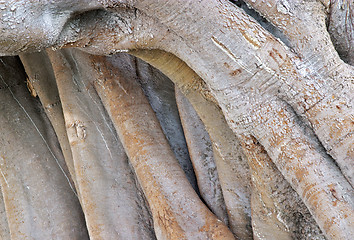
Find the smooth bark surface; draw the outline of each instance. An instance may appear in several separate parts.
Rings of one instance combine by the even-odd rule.
[[[65,159],[65,161],[71,176],[70,180],[74,182],[77,186],[72,154],[65,127],[65,123],[59,94],[51,64],[45,51],[42,52],[29,54],[23,54],[20,56],[22,64],[23,64],[28,77],[27,82],[28,89],[32,89],[32,96],[38,96],[47,115],[54,129],[59,141],[61,149]]]
[[[114,239],[118,238],[127,239],[151,239],[154,235],[150,225],[149,215],[145,206],[144,199],[139,196],[139,189],[136,187],[134,177],[128,164],[127,157],[106,112],[93,88],[93,82],[84,75],[85,67],[76,63],[74,53],[70,51],[48,52],[57,81],[57,84],[63,107],[66,128],[73,156],[76,177],[82,205],[91,239]]]
[[[187,98],[176,87],[176,98],[181,119],[188,146],[189,152],[195,171],[198,183],[198,187],[202,198],[206,203],[206,204],[218,218],[222,220],[227,225],[228,220],[221,188],[213,154],[212,144],[209,136],[205,129],[204,125]]]
[[[0,198],[0,239],[11,239],[10,235],[10,231],[7,218],[6,212],[5,205],[2,193],[2,191],[1,191]],[[1,190],[1,186],[0,189]]]
[[[180,164],[193,188],[198,192],[197,182],[192,163],[189,154],[186,141],[181,122],[176,102],[174,85],[168,78],[155,68],[138,59],[134,60],[137,75],[137,79],[149,101],[152,108],[156,114],[156,116],[160,123],[162,129],[173,151],[175,156]]]
[[[101,57],[96,64],[96,68],[100,68],[101,75],[103,75],[103,79],[97,78],[96,87],[113,120],[128,155],[149,203],[154,220],[154,225],[156,234],[159,239],[188,239],[199,238],[222,239],[233,239],[232,235],[225,225],[212,214],[201,201],[187,180],[184,173],[178,164],[160,128],[159,128],[157,119],[144,96],[133,77],[128,78],[124,74],[116,76],[116,82],[112,81],[106,73],[110,69],[117,69],[118,65],[117,66]],[[129,111],[129,108],[134,108],[134,111]],[[144,123],[139,121],[143,117]],[[190,222],[196,223],[190,226]],[[108,69],[104,69],[108,64]],[[119,107],[115,103],[120,103]],[[130,116],[132,114],[136,115],[134,117]]]
[[[130,53],[139,57],[158,68],[172,80],[181,91],[189,100],[202,120],[211,138],[213,145],[213,151],[219,175],[220,182],[228,215],[230,228],[236,236],[241,239],[248,239],[252,238],[251,224],[250,217],[251,213],[250,204],[250,190],[251,186],[248,165],[241,148],[240,143],[227,124],[225,119],[219,107],[215,104],[215,100],[211,95],[201,78],[182,61],[175,56],[166,52],[154,50],[155,51],[134,51]]]
[[[55,134],[39,102],[31,96],[25,84],[25,74],[18,58],[5,58],[0,61],[1,67],[0,83],[2,104],[0,109],[1,127],[0,137],[1,141],[1,173],[0,182],[10,233],[12,239],[61,239],[65,238],[76,239],[87,239],[87,235],[85,223],[78,200],[75,195],[73,188],[68,178],[69,174],[59,147],[57,143]],[[16,151],[12,150],[16,146]]]

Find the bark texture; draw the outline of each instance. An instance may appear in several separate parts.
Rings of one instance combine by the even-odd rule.
[[[72,152],[82,207],[91,239],[114,239],[118,238],[127,239],[151,239],[154,234],[152,230],[148,212],[145,206],[144,199],[139,196],[139,189],[136,187],[134,177],[128,164],[126,155],[109,118],[93,88],[93,83],[83,72],[86,67],[77,63],[72,51],[49,52],[63,107],[66,128]]]
[[[354,84],[353,51],[354,47],[353,4],[351,0],[268,0],[235,0],[231,1],[207,0],[94,0],[22,1],[0,1],[0,56],[19,55],[19,57],[0,57],[0,100],[0,239],[281,239],[351,239],[354,234]]]
[[[27,89],[25,81],[25,74],[18,58],[8,57],[1,60],[1,101],[5,104],[1,104],[1,161],[0,165],[1,175],[0,179],[2,193],[10,235],[12,239],[61,239],[65,238],[76,239],[88,239],[85,223],[78,200],[76,197],[69,179],[69,175],[54,132],[38,100],[32,97]],[[12,150],[16,145],[16,151]]]
[[[209,136],[201,120],[195,111],[193,107],[182,93],[176,87],[176,98],[181,119],[188,146],[189,151],[196,175],[201,196],[206,203],[207,206],[215,213],[218,218],[223,220],[224,223],[228,223],[224,201],[218,175],[213,154],[212,144]]]

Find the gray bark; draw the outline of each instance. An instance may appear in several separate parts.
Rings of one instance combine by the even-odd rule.
[[[182,94],[178,88],[176,88],[176,100],[178,105],[178,109],[180,114],[184,132],[186,137],[189,151],[196,174],[198,185],[202,199],[205,201],[207,206],[211,209],[214,214],[226,224],[228,224],[228,220],[221,188],[214,158],[212,143],[204,125],[191,104],[186,97]]]
[[[10,233],[12,239],[61,239],[65,238],[76,239],[87,239],[87,233],[83,214],[69,179],[69,174],[56,139],[56,135],[39,102],[30,95],[24,81],[25,74],[18,58],[4,58],[0,60],[1,68],[1,80],[0,84],[2,105],[0,110],[1,126],[0,136],[1,142],[1,174],[0,181]]]
[[[99,238],[102,228],[105,237],[116,236],[110,232],[115,226],[107,208],[122,200],[109,189],[102,190],[102,195],[95,195],[115,177],[110,168],[101,167],[112,149],[118,154],[114,158],[123,161],[126,151],[152,212],[156,234],[160,239],[206,237],[210,238],[231,237],[229,232],[203,204],[194,190],[190,186],[180,166],[186,171],[190,182],[195,182],[184,144],[184,136],[176,131],[175,135],[169,134],[167,121],[160,117],[164,133],[138,84],[127,82],[125,78],[115,82],[110,78],[122,76],[136,80],[131,60],[116,60],[122,65],[106,64],[109,58],[81,55],[75,50],[52,52],[50,60],[43,60],[44,56],[22,54],[45,48],[75,47],[92,54],[104,55],[127,51],[146,60],[166,74],[188,98],[206,127],[213,147],[214,156],[224,200],[228,215],[230,228],[236,237],[244,239],[252,238],[251,221],[255,238],[272,238],[271,228],[286,238],[298,237],[291,226],[301,218],[288,218],[288,223],[276,230],[275,225],[281,226],[284,218],[263,218],[261,212],[265,202],[269,212],[289,215],[289,202],[297,202],[296,207],[308,220],[308,232],[322,238],[316,224],[328,239],[349,239],[354,235],[353,152],[354,137],[353,108],[354,76],[353,59],[353,7],[351,1],[305,0],[236,1],[243,9],[228,1],[203,1],[113,0],[79,1],[60,0],[56,1],[0,1],[0,55],[21,55],[29,78],[28,85],[34,96],[38,93],[45,110],[39,113],[40,104],[22,100],[26,94],[11,82],[4,82],[3,107],[1,124],[2,148],[13,160],[13,164],[5,163],[1,184],[7,220],[11,235],[18,234],[14,229],[14,212],[9,207],[13,198],[23,199],[17,206],[27,211],[22,217],[27,219],[19,229],[31,229],[28,224],[32,212],[44,199],[36,198],[35,204],[26,205],[25,194],[35,195],[38,189],[32,188],[28,193],[19,175],[28,176],[30,169],[20,168],[21,159],[16,152],[37,158],[28,151],[35,142],[40,154],[56,159],[66,177],[57,175],[58,182],[65,180],[69,191],[65,197],[82,206],[90,236]],[[161,117],[165,114],[174,121],[173,125],[179,125],[175,109],[161,109]],[[77,79],[91,79],[93,75],[100,81],[92,81],[102,100],[102,104],[89,82],[80,85]],[[49,179],[45,166],[41,165],[41,175],[28,177],[32,185],[40,178]],[[283,205],[280,195],[284,191],[290,193],[295,190],[294,198]],[[181,158],[188,161],[178,163],[169,146],[178,154],[178,146],[183,148]],[[263,172],[253,159],[261,159],[270,163]],[[18,187],[18,195],[8,189],[8,178]],[[179,192],[173,200],[170,195],[177,178]],[[279,181],[287,182],[274,192],[274,199],[267,200]],[[166,86],[146,95],[151,98],[163,93]],[[273,180],[255,181],[256,176],[274,176]],[[145,237],[154,235],[146,219]],[[267,21],[274,26],[265,29],[256,21]],[[146,69],[139,73],[149,79],[154,77]],[[21,146],[18,151],[8,144],[9,139]],[[129,192],[134,195],[140,188],[133,183]],[[112,196],[104,205],[94,205],[107,196]],[[46,77],[56,81],[53,88],[47,86]],[[63,106],[58,105],[50,111],[48,104],[58,103],[58,96]],[[3,64],[5,81],[10,81],[6,74],[10,70]],[[51,64],[54,68],[54,75],[45,71]],[[123,224],[134,226],[136,217]],[[21,122],[12,121],[22,111]],[[51,179],[45,187],[55,186],[55,180]],[[190,205],[182,200],[187,197],[193,199]],[[138,90],[127,93],[123,86]],[[189,226],[186,219],[193,219],[194,225]],[[84,221],[79,221],[76,229],[81,229]],[[52,191],[49,195],[53,198],[59,192]],[[36,135],[31,124],[42,134]],[[55,150],[45,152],[40,146]],[[137,201],[146,206],[145,202],[136,196]],[[174,136],[174,140],[166,141],[165,137]],[[82,216],[80,211],[67,213]],[[43,113],[48,115],[54,131]],[[203,227],[202,215],[208,219]],[[254,144],[247,144],[248,139],[254,139]],[[169,176],[163,174],[164,170],[173,173]],[[80,200],[75,199],[75,186]],[[100,138],[106,131],[109,138]],[[153,178],[158,184],[149,185]],[[73,52],[78,54],[78,58],[70,56]],[[149,219],[146,209],[142,215]],[[66,217],[58,216],[59,223]],[[42,233],[47,236],[51,234],[47,230]],[[114,136],[113,126],[119,134]],[[59,87],[59,96],[54,90]],[[194,233],[197,228],[201,235]],[[60,149],[55,134],[59,138]],[[148,151],[138,150],[145,147]],[[89,163],[91,167],[83,169]],[[126,162],[125,169],[130,170]]]
[[[177,159],[180,164],[193,188],[198,192],[197,182],[190,157],[188,151],[187,145],[183,131],[180,118],[177,107],[175,96],[174,84],[165,76],[155,68],[152,67],[139,59],[136,59],[136,68],[138,80],[144,92],[147,97],[152,108],[156,114],[156,116],[160,123],[163,131]]]

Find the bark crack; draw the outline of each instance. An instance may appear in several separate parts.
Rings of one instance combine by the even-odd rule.
[[[229,49],[214,36],[212,36],[211,39],[214,44],[215,45],[221,50],[225,53],[226,53],[229,58],[230,58],[239,65],[239,66],[250,74],[253,74],[244,64],[240,59],[240,58],[234,55],[230,49]]]
[[[264,28],[274,37],[278,39],[288,47],[291,48],[290,42],[289,41],[285,35],[277,28],[263,16],[260,13],[253,9],[249,7],[247,3],[246,3],[242,0],[230,0],[230,2],[234,4],[238,7],[244,10],[245,13],[251,17],[256,21]]]
[[[289,112],[292,112],[293,116],[294,122],[301,126],[301,129],[303,129],[303,132],[306,137],[315,143],[316,143],[318,152],[322,153],[327,158],[331,160],[331,161],[336,167],[343,175],[345,178],[345,176],[342,172],[338,164],[335,159],[331,156],[325,148],[317,135],[311,126],[310,126],[304,121],[302,116],[298,115],[294,109],[290,104],[283,100],[280,100],[285,103],[287,107]],[[312,124],[309,120],[308,121]],[[350,183],[349,180],[348,183]]]

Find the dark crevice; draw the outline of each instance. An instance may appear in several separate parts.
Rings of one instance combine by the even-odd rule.
[[[293,113],[294,117],[294,120],[297,125],[299,125],[307,139],[308,140],[314,144],[316,148],[318,153],[319,153],[325,158],[330,160],[343,175],[347,182],[351,185],[350,181],[347,178],[343,173],[340,167],[336,161],[329,153],[329,151],[327,151],[312,127],[308,126],[308,125],[303,117],[298,115],[295,111],[293,107],[289,104],[286,101],[282,100],[286,105],[288,109],[289,112]]]
[[[22,87],[23,83],[24,82],[19,82],[21,83],[18,83],[6,86],[0,86],[0,90],[8,90],[10,87],[10,89],[15,87],[20,86]]]
[[[276,38],[278,39],[288,47],[291,48],[290,43],[286,36],[276,27],[259,13],[253,9],[248,6],[243,0],[230,0],[230,2],[234,4],[238,7],[244,10],[245,13],[251,17],[256,21],[265,29]]]
[[[180,164],[186,174],[188,179],[198,196],[204,201],[201,196],[197,183],[196,175],[190,157],[187,145],[179,115],[176,100],[170,97],[175,95],[174,84],[172,81],[157,69],[147,63],[149,67],[146,69],[140,67],[144,61],[134,57],[134,61],[137,80],[157,117],[158,120],[169,144],[177,159],[179,162],[184,151],[186,154],[186,161],[183,165],[181,161]],[[177,122],[176,123],[179,127],[176,126],[174,133],[171,132],[172,121],[166,123],[165,119],[167,115],[173,115]],[[148,80],[142,76],[148,74],[154,81],[149,83],[145,81]],[[182,141],[178,144],[172,142],[178,137]],[[161,91],[162,87],[166,90]],[[178,132],[182,133],[179,135],[176,133]],[[156,98],[152,97],[153,94]]]
[[[351,1],[345,2],[331,2],[328,10],[326,21],[326,26],[332,42],[337,52],[342,60],[348,64],[354,66],[354,54],[352,54],[354,45],[354,5]]]
[[[52,47],[54,49],[58,49],[67,44],[72,43],[86,37],[91,36],[94,31],[101,22],[107,22],[108,16],[111,13],[104,9],[95,9],[91,10],[74,14],[69,18],[63,26],[59,35]],[[71,39],[68,43],[67,39]]]
[[[147,226],[149,230],[153,233],[155,234],[151,235],[151,239],[154,240],[156,239],[156,236],[154,227],[153,222],[153,218],[150,205],[146,197],[139,181],[136,173],[130,161],[127,161],[129,168],[131,174],[132,174],[135,186],[136,186],[137,190],[136,194],[137,198],[136,202],[138,207],[139,207],[139,221],[141,225],[143,225]],[[144,213],[146,214],[144,217]]]
[[[278,167],[272,162],[268,167],[274,171],[273,182],[277,182],[277,189],[274,189],[271,195],[273,197],[277,196],[278,206],[281,211],[281,217],[284,221],[289,231],[289,233],[292,237],[292,239],[318,239],[325,239],[322,232],[319,228],[309,210],[305,204],[302,198],[296,190],[285,178]],[[254,144],[259,146],[261,149],[261,153],[269,155],[262,144],[253,136],[252,136]]]

